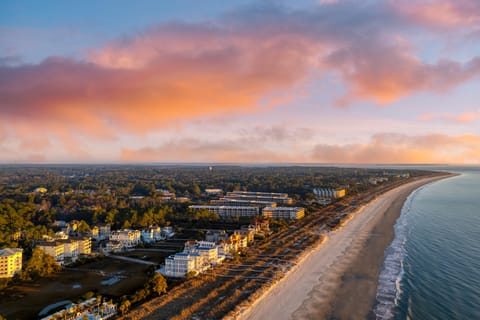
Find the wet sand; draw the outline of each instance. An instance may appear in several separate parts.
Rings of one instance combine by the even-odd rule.
[[[343,227],[335,232],[328,234],[326,241],[306,254],[297,267],[293,269],[277,284],[271,288],[249,308],[240,315],[240,319],[363,319],[374,318],[372,311],[374,305],[378,278],[384,259],[384,252],[393,239],[394,233],[393,227],[401,211],[403,204],[410,193],[421,186],[444,177],[434,177],[420,180],[403,185],[382,195],[359,210],[352,217]]]

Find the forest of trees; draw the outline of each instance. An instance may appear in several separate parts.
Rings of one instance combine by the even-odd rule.
[[[425,172],[412,170],[390,170],[361,168],[311,167],[302,166],[282,167],[210,166],[165,166],[89,165],[25,166],[0,166],[0,247],[23,247],[25,256],[31,256],[32,244],[44,235],[51,235],[54,231],[53,224],[55,220],[80,221],[78,232],[85,233],[95,224],[104,223],[111,224],[113,229],[124,228],[140,228],[152,225],[186,224],[194,222],[203,225],[216,221],[220,218],[205,211],[192,212],[188,208],[188,204],[165,200],[160,190],[167,190],[177,196],[187,197],[194,203],[206,203],[210,198],[203,192],[207,188],[219,188],[225,191],[242,190],[276,192],[286,192],[295,200],[297,205],[304,205],[314,198],[312,187],[347,187],[349,195],[371,188],[370,177],[385,176],[392,177],[397,174],[408,173],[412,175],[419,175]],[[39,187],[46,188],[40,192],[36,191]]]

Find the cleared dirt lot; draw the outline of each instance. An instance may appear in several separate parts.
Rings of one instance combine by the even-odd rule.
[[[148,278],[146,272],[149,266],[108,258],[102,258],[102,259],[74,268],[74,270],[64,270],[54,277],[47,279],[41,279],[37,281],[14,286],[1,292],[0,293],[0,314],[4,316],[8,319],[36,319],[40,311],[46,306],[62,300],[70,300],[74,302],[84,294],[90,291],[93,291],[105,296],[118,297],[123,295],[142,286]],[[109,281],[114,284],[102,284],[101,281]]]

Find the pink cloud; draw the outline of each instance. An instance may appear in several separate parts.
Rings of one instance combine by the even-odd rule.
[[[464,163],[479,163],[479,158],[475,156],[480,154],[480,136],[476,135],[467,135],[451,136],[444,134],[433,134],[417,136],[412,136],[401,134],[382,133],[384,134],[375,134],[368,143],[358,144],[339,145],[319,144],[314,147],[312,154],[312,158],[319,162],[340,163],[376,163],[380,164],[417,163],[455,163],[459,164]]]
[[[0,125],[7,129],[9,139],[18,141],[18,149],[33,150],[40,145],[27,138],[41,131],[49,141],[45,148],[60,146],[64,151],[80,159],[91,159],[87,148],[81,145],[81,139],[98,140],[104,143],[114,143],[121,135],[138,136],[168,129],[177,124],[207,118],[258,113],[263,99],[269,98],[269,106],[295,100],[295,96],[285,94],[277,100],[276,92],[289,90],[314,76],[339,75],[348,92],[340,100],[344,105],[366,100],[385,104],[417,92],[445,92],[480,75],[480,58],[474,58],[466,63],[449,60],[428,63],[420,59],[405,39],[399,43],[395,28],[405,26],[405,21],[398,20],[398,15],[413,19],[412,13],[403,7],[387,6],[375,2],[359,5],[338,1],[307,11],[288,9],[277,7],[262,9],[255,8],[220,18],[211,23],[179,24],[164,24],[90,50],[83,60],[51,57],[36,65],[0,65]],[[476,9],[470,1],[463,0],[461,5],[446,0],[442,8],[454,8],[455,15]],[[149,157],[156,154],[156,148],[145,149],[139,154],[132,148],[124,148],[123,157],[127,159]],[[238,148],[227,154],[218,153],[214,158],[231,159],[242,156],[249,158],[256,156]],[[264,156],[274,160],[276,152],[266,148]],[[420,3],[418,14],[428,17],[427,11]],[[459,120],[467,122],[476,115],[464,115]],[[416,157],[427,157],[420,148]],[[281,138],[282,133],[271,130],[271,134]],[[455,21],[450,17],[438,18],[442,21]],[[192,155],[193,146],[184,153]]]
[[[414,0],[412,1],[393,1],[391,2],[393,6],[399,13],[416,22],[430,27],[443,28],[460,28],[469,27],[480,28],[480,3],[475,0]]]
[[[480,110],[475,111],[471,111],[463,112],[458,114],[448,113],[430,113],[422,114],[417,118],[422,121],[440,121],[452,123],[461,124],[471,123],[476,121],[480,119]]]

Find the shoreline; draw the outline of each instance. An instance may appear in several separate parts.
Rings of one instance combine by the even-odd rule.
[[[348,218],[341,228],[334,232],[329,232],[319,244],[305,252],[294,267],[278,282],[263,292],[260,297],[248,306],[242,307],[242,312],[236,315],[238,319],[263,319],[267,318],[284,319],[375,319],[373,308],[376,302],[376,294],[379,276],[383,263],[385,251],[394,238],[394,224],[400,215],[404,202],[411,193],[422,186],[438,180],[453,176],[453,173],[425,178],[402,185],[379,196],[360,208]]]

